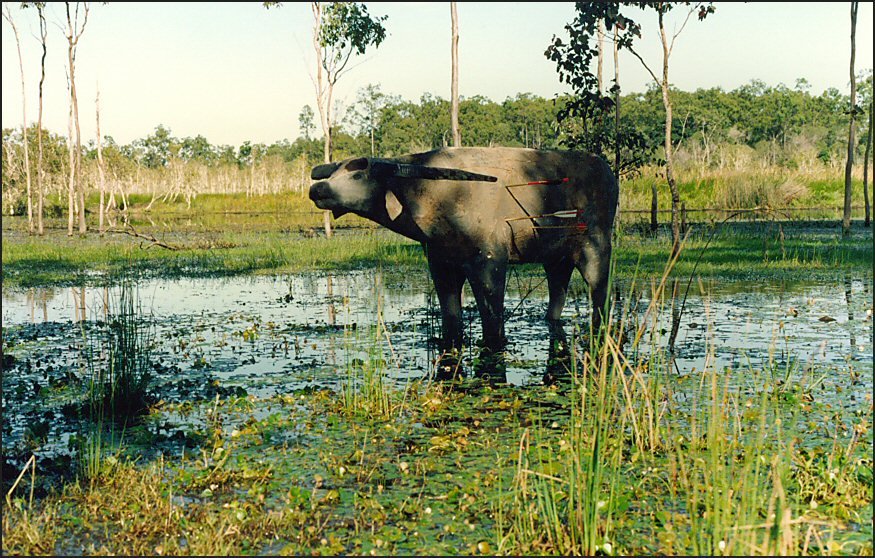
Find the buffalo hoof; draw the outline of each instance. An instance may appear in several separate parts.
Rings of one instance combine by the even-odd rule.
[[[462,364],[460,352],[454,350],[451,352],[444,352],[437,360],[435,367],[435,379],[438,381],[452,381],[457,379],[461,379],[465,377],[465,372]]]
[[[496,350],[484,347],[481,350],[479,355],[474,364],[474,375],[478,378],[487,381],[492,384],[507,383],[506,364],[506,354],[504,350]]]

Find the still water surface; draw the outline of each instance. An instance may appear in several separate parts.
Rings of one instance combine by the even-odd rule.
[[[439,333],[439,311],[426,273],[395,274],[374,269],[342,274],[311,273],[281,276],[145,280],[136,284],[137,305],[154,329],[156,354],[174,360],[180,371],[212,369],[220,380],[249,389],[253,379],[273,389],[294,389],[314,380],[330,383],[351,359],[382,350],[390,377],[403,380],[430,373],[434,347],[428,341]],[[813,283],[696,281],[679,281],[673,304],[671,283],[667,287],[655,321],[648,317],[644,346],[663,346],[669,342],[672,320],[682,306],[676,343],[678,371],[701,369],[710,350],[718,367],[755,366],[795,358],[798,366],[866,366],[872,371],[872,277],[848,278],[842,281]],[[25,327],[48,353],[65,353],[63,331],[81,338],[81,328],[72,326],[106,319],[118,298],[118,286],[3,290],[2,324],[4,328]],[[506,333],[510,342],[509,382],[516,385],[536,381],[547,356],[548,334],[543,319],[548,296],[541,276],[512,274],[508,282]],[[656,284],[620,285],[614,291],[627,325],[642,323]],[[589,303],[576,281],[564,313],[568,332],[589,319]],[[474,301],[467,288],[463,300],[469,338],[479,338],[479,322]],[[381,320],[387,330],[377,334],[376,325]]]

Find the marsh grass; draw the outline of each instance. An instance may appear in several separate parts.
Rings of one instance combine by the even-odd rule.
[[[704,170],[699,164],[675,170],[680,198],[689,210],[713,208],[724,210],[766,207],[787,209],[794,219],[836,219],[840,217],[843,200],[844,183],[833,171],[825,170],[821,172],[792,170],[778,167],[750,168],[749,164],[740,169],[725,168]],[[624,223],[648,222],[651,199],[651,186],[656,185],[659,211],[671,209],[671,199],[662,169],[645,166],[637,177],[625,180],[622,184],[622,209],[637,212],[621,216]],[[855,176],[852,182],[853,214],[856,219],[863,216],[863,182],[861,177]],[[725,217],[725,212],[694,212],[697,220],[718,219]],[[670,219],[667,213],[660,213],[660,223]]]
[[[332,239],[277,232],[200,233],[156,236],[183,248],[174,252],[124,237],[72,239],[62,235],[43,238],[27,237],[4,238],[2,245],[2,269],[4,286],[29,286],[98,284],[130,275],[144,279],[153,277],[222,276],[239,274],[286,273],[320,270],[349,270],[380,265],[423,269],[426,264],[420,245],[387,231],[340,232]],[[775,221],[758,223],[702,224],[692,227],[685,254],[678,262],[675,273],[681,276],[719,277],[723,279],[782,278],[793,280],[835,276],[838,271],[872,271],[872,229],[859,230],[849,239],[840,239],[840,229]],[[670,252],[666,236],[647,238],[629,230],[620,229],[615,245],[617,278],[629,278],[635,269],[639,276],[660,275]]]
[[[388,380],[386,376],[386,363],[380,328],[375,326],[369,340],[371,344],[366,349],[366,358],[351,358],[346,362],[345,377],[340,387],[345,412],[352,416],[359,415],[366,415],[388,418],[392,416],[395,406],[392,400],[394,395],[388,385]]]
[[[295,272],[313,270],[342,270],[378,265],[425,267],[425,260],[420,245],[352,215],[337,222],[335,238],[325,239],[321,227],[321,211],[314,211],[310,201],[294,193],[252,197],[241,195],[199,195],[188,209],[182,201],[158,203],[146,213],[147,198],[133,204],[130,222],[144,238],[119,233],[125,226],[119,222],[114,233],[67,237],[63,225],[40,238],[27,235],[22,219],[3,216],[2,271],[4,285],[25,287],[115,280],[130,271],[144,277],[163,277]],[[691,175],[678,177],[688,208],[713,206],[713,196],[724,190],[729,208],[760,207],[757,212],[740,213],[721,226],[729,213],[692,213],[687,217],[693,232],[688,241],[688,256],[704,245],[715,227],[721,228],[694,274],[701,276],[736,277],[770,275],[800,276],[800,269],[828,275],[839,269],[871,269],[872,230],[854,224],[852,238],[842,239],[837,213],[830,215],[782,211],[782,202],[792,198],[794,207],[812,205],[796,193],[809,190],[819,203],[841,205],[841,186],[828,176],[796,176],[772,170],[749,175],[726,171],[706,176]],[[655,238],[642,234],[641,221],[650,218],[644,214],[620,215],[615,246],[619,275],[639,264],[641,273],[658,274],[668,258],[670,246],[666,215],[660,216],[661,227]],[[648,172],[623,184],[623,210],[649,207],[650,183],[661,184],[661,179]],[[689,258],[678,261],[678,274],[693,275]],[[667,195],[660,196],[660,210],[669,209]],[[148,240],[149,236],[176,249],[168,250]]]
[[[306,237],[296,233],[242,231],[237,233],[184,233],[165,235],[155,234],[156,238],[181,248],[171,251],[126,236],[73,238],[61,235],[44,238],[24,237],[2,242],[4,285],[37,285],[96,283],[119,280],[127,276],[146,278],[154,277],[219,276],[264,273],[285,273],[319,270],[352,270],[384,263],[395,265],[425,265],[425,260],[418,245],[386,231],[365,231],[336,234],[334,238]]]
[[[97,341],[85,339],[88,350],[86,354],[89,381],[88,402],[91,417],[105,416],[114,420],[125,421],[143,413],[148,405],[148,392],[152,378],[151,350],[154,343],[154,330],[148,321],[141,307],[136,286],[132,281],[123,281],[117,290],[116,300],[109,303],[105,333]],[[87,336],[85,322],[82,322],[83,334]]]

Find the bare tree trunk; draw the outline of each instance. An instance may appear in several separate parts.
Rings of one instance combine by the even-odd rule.
[[[615,142],[614,169],[615,179],[619,189],[620,184],[620,171],[621,159],[620,136],[620,96],[619,73],[618,33],[618,32],[615,27],[614,36],[613,52],[614,70],[614,93],[615,125]],[[614,223],[614,230],[616,231],[620,225],[620,213],[619,209],[620,201],[618,197],[617,204],[617,210],[616,214],[617,218]]]
[[[68,112],[68,128],[67,141],[69,170],[68,193],[68,236],[72,236],[74,224],[75,199],[74,187],[75,189],[75,160],[73,151],[72,112],[72,102]]]
[[[458,67],[458,43],[459,39],[458,20],[456,2],[450,2],[452,29],[451,51],[452,57],[451,101],[451,128],[453,139],[453,147],[461,147],[461,138],[459,124],[459,106],[458,83],[459,68]]]
[[[252,152],[251,150],[250,161],[250,166],[249,173],[250,175],[249,180],[249,187],[247,193],[247,197],[254,196],[256,188],[255,181],[255,164],[254,147]]]
[[[872,128],[873,124],[873,104],[870,99],[869,118],[869,122],[864,159],[864,178],[863,180],[864,196],[865,216],[864,227],[870,227],[871,223],[870,216],[870,206],[868,188],[868,175],[869,163],[871,151],[871,147],[873,132]]]
[[[4,9],[3,16],[9,23],[14,33],[18,55],[22,90],[21,96],[22,106],[22,130],[26,184],[27,214],[29,234],[33,234],[34,230],[33,213],[33,200],[31,178],[31,174],[29,162],[29,146],[27,130],[26,105],[26,93],[24,72],[20,46],[20,40],[17,28],[12,17],[11,10],[8,3],[3,5]]]
[[[87,230],[85,218],[85,205],[84,186],[81,180],[81,133],[78,115],[78,102],[75,81],[75,60],[77,45],[87,23],[89,8],[87,1],[83,3],[83,19],[80,27],[79,20],[79,5],[78,1],[72,16],[70,2],[65,2],[66,7],[68,51],[69,83],[72,117],[76,130],[76,141],[75,145],[76,151],[74,162],[75,168],[71,171],[75,179],[75,186],[78,191],[79,213],[79,234],[84,234]]]
[[[597,72],[597,85],[600,98],[604,94],[603,71],[604,48],[603,47],[605,31],[604,28],[604,20],[600,20],[598,23],[597,32],[598,41]]]
[[[664,15],[660,11],[659,18],[659,26],[663,49],[663,69],[661,86],[663,102],[665,109],[665,141],[666,177],[670,190],[672,206],[671,205],[672,256],[676,255],[679,249],[680,241],[679,219],[678,210],[680,200],[677,185],[673,173],[672,148],[671,132],[672,128],[672,108],[670,97],[668,76],[669,72],[669,45],[664,26]]]
[[[618,32],[615,27],[613,51],[614,71],[614,84],[615,122],[615,159],[614,172],[616,181],[619,187],[620,177],[621,151],[620,146],[620,96],[619,73],[619,64],[618,43],[619,41]]]
[[[70,71],[71,95],[73,111],[73,116],[76,133],[75,153],[76,163],[75,167],[76,183],[79,200],[79,233],[84,235],[87,231],[85,213],[85,199],[84,192],[85,188],[82,181],[81,164],[81,133],[78,115],[78,101],[76,92],[72,65]]]
[[[36,3],[40,24],[40,30],[42,51],[41,62],[41,75],[39,83],[39,103],[37,133],[38,150],[37,173],[38,204],[37,207],[37,232],[40,236],[44,235],[44,224],[43,220],[44,212],[44,203],[45,187],[44,183],[45,175],[43,165],[42,124],[43,102],[43,89],[45,77],[45,61],[47,53],[46,41],[47,33],[46,22],[44,12],[44,4],[40,3]]]
[[[848,153],[845,173],[844,206],[843,210],[842,233],[844,237],[850,234],[851,221],[852,181],[852,175],[855,145],[856,87],[854,67],[855,59],[855,35],[857,15],[859,2],[851,2],[851,46],[850,69],[850,82],[851,86],[850,99],[850,119],[848,141]]]
[[[96,98],[96,111],[97,155],[100,199],[99,204],[99,235],[102,237],[105,231],[104,225],[105,199],[105,178],[102,154],[102,144],[100,126],[99,89]]]

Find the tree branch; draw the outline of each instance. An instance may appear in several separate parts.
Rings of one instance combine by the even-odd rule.
[[[654,73],[649,67],[644,60],[635,50],[632,46],[628,46],[627,49],[630,52],[638,59],[650,75],[654,81],[658,86],[661,86],[661,82]]]
[[[181,250],[181,247],[169,244],[154,237],[153,235],[137,232],[132,225],[128,224],[127,228],[119,230],[120,229],[110,229],[105,232],[123,234],[149,241],[151,246],[158,246],[173,251]]]
[[[672,37],[671,42],[668,49],[669,55],[670,55],[673,49],[675,41],[687,24],[691,16],[697,9],[699,5],[696,5],[691,8],[686,17],[681,27]]]

